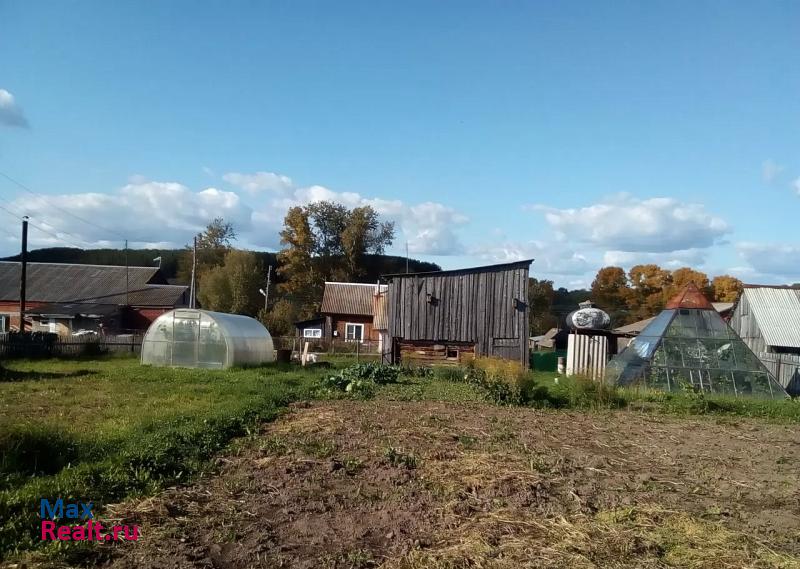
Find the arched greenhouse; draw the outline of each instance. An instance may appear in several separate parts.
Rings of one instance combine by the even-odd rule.
[[[141,363],[147,365],[216,369],[224,369],[232,366],[253,365],[274,361],[275,357],[272,339],[266,328],[259,321],[246,316],[193,309],[176,309],[159,316],[149,327],[144,337],[141,352]]]

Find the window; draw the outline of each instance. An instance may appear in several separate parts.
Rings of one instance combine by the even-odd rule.
[[[356,323],[346,323],[346,335],[345,339],[348,341],[355,341],[359,342],[363,341],[363,333],[364,325]]]
[[[307,328],[303,330],[303,338],[322,338],[322,330],[318,328]]]
[[[58,331],[58,323],[57,319],[53,318],[50,318],[48,322],[48,326],[50,334],[51,333],[57,333]]]
[[[0,333],[5,332],[8,330],[9,324],[9,318],[5,315],[0,315]]]
[[[459,356],[459,352],[457,348],[448,347],[446,353],[446,358],[449,359],[453,359],[457,360]]]

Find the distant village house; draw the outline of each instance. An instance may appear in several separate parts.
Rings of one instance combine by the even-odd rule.
[[[81,333],[110,333],[145,330],[155,318],[167,311],[188,305],[188,291],[186,286],[168,284],[158,267],[134,267],[31,262],[27,264],[25,330],[50,332],[65,335]],[[20,329],[19,310],[21,264],[17,262],[0,261],[0,332]]]

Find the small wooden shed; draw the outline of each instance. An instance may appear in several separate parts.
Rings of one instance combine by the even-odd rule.
[[[479,356],[493,356],[519,361],[524,367],[528,368],[528,352],[529,309],[527,303],[529,271],[532,259],[510,263],[472,268],[424,273],[384,275],[388,285],[387,299],[388,331],[392,344],[391,354],[384,358],[394,363],[429,365],[457,365]]]

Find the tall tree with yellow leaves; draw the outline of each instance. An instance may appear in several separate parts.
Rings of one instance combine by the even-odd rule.
[[[713,297],[716,302],[736,302],[743,289],[743,284],[741,280],[729,275],[721,275],[714,278],[711,284],[713,291]]]

